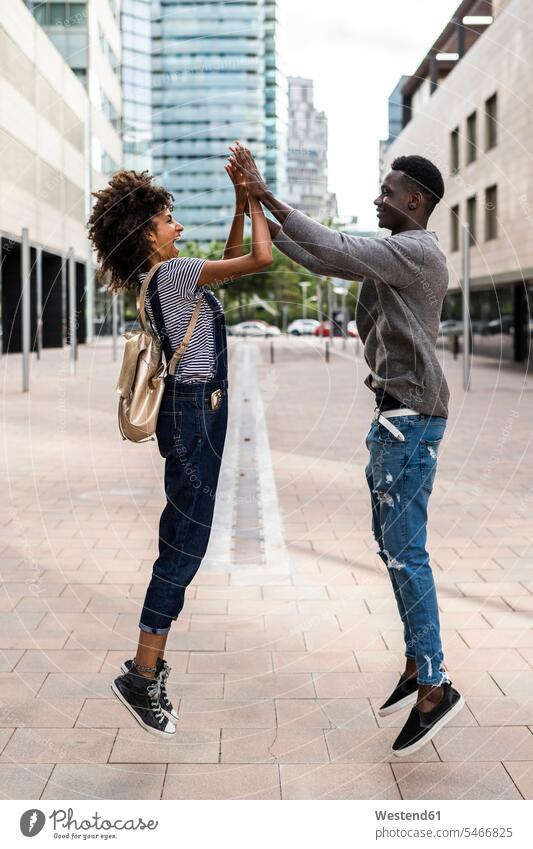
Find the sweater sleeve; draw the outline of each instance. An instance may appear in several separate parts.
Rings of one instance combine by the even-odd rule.
[[[282,228],[284,234],[330,269],[329,273],[335,276],[356,279],[364,277],[376,279],[395,288],[403,288],[414,282],[421,272],[423,257],[423,248],[418,239],[408,234],[402,234],[381,238],[352,236],[329,228],[316,222],[298,210],[292,210],[287,217]]]
[[[354,279],[352,275],[348,275],[344,274],[335,268],[331,268],[317,257],[310,253],[286,235],[283,229],[280,229],[277,235],[273,240],[273,245],[291,259],[312,273],[323,276],[336,277],[350,280]]]

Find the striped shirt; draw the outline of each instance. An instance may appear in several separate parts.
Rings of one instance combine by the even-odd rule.
[[[206,298],[202,296],[202,288],[198,282],[205,260],[196,258],[176,257],[165,262],[157,272],[156,284],[166,329],[173,352],[177,349],[182,342],[198,298],[202,297],[201,308],[193,334],[185,353],[179,361],[174,374],[174,380],[190,383],[212,379],[215,374],[214,313]],[[154,317],[148,293],[145,299],[145,308],[155,331],[159,333]],[[138,275],[141,286],[146,276],[146,271]],[[223,305],[215,299],[221,310]]]

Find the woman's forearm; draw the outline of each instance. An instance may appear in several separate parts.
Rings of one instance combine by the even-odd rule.
[[[241,256],[243,255],[244,217],[245,219],[245,206],[240,204],[236,204],[235,212],[228,237],[226,243],[223,256],[224,259],[229,259]]]
[[[259,198],[262,204],[272,213],[279,223],[283,226],[284,223],[289,214],[293,211],[292,207],[275,197],[271,191],[267,189]]]
[[[251,254],[254,259],[258,259],[263,261],[268,257],[272,258],[272,242],[270,234],[268,222],[265,216],[261,205],[256,198],[249,196],[249,205],[252,231],[251,238]]]

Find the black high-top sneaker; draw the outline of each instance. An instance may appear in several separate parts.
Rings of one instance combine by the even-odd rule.
[[[176,720],[180,717],[173,706],[166,689],[166,681],[172,669],[164,659],[158,658],[156,665],[160,696],[161,707],[163,711],[172,722]],[[123,672],[127,672],[131,670],[134,665],[134,659],[129,659],[122,663],[121,668]]]
[[[163,711],[160,702],[159,683],[157,678],[151,679],[132,671],[128,672],[116,678],[110,687],[117,697],[125,706],[144,729],[150,733],[165,738],[171,738],[175,731],[175,727]]]

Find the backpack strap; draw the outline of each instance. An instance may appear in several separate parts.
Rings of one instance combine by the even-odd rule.
[[[138,305],[140,323],[143,331],[148,332],[146,320],[145,305],[145,299],[149,284],[156,272],[163,263],[163,260],[150,268],[142,285],[140,291]]]

